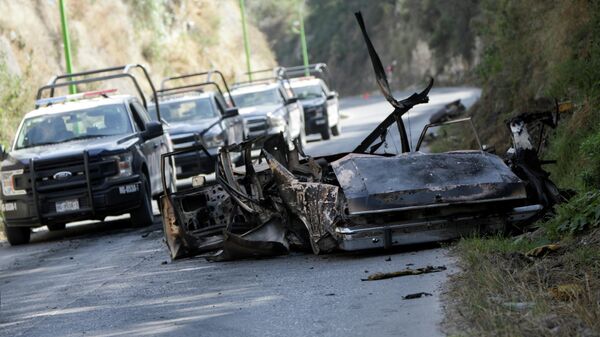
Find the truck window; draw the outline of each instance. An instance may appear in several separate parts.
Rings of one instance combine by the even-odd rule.
[[[17,137],[15,149],[19,149],[65,142],[82,139],[111,136],[132,133],[132,125],[127,117],[127,112],[123,104],[111,104],[80,110],[76,110],[33,117],[25,119]]]

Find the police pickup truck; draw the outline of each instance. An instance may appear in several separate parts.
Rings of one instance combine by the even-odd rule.
[[[180,186],[188,183],[185,179],[201,174],[205,175],[214,173],[216,163],[215,159],[220,148],[227,145],[241,143],[244,139],[244,123],[229,95],[229,87],[222,73],[217,70],[212,70],[205,72],[193,73],[165,78],[158,93],[162,118],[169,124],[168,131],[175,150],[179,150],[191,147],[195,147],[198,151],[183,152],[174,156],[177,178]],[[225,99],[224,93],[228,94],[229,100]],[[155,106],[151,105],[150,110],[154,110]]]
[[[103,219],[107,216],[130,213],[133,225],[141,226],[153,223],[152,197],[156,197],[164,190],[161,182],[160,155],[173,150],[170,139],[163,129],[159,111],[154,121],[148,113],[146,100],[135,77],[129,71],[137,68],[142,71],[156,98],[156,92],[146,70],[141,65],[130,65],[59,76],[38,90],[36,109],[26,114],[19,127],[9,152],[1,151],[0,177],[1,183],[0,208],[4,215],[6,236],[11,246],[30,242],[30,228],[46,226],[51,230],[64,229],[66,223],[80,220]],[[140,96],[116,94],[116,89],[80,93],[57,97],[53,95],[56,89],[115,79],[130,79]]]

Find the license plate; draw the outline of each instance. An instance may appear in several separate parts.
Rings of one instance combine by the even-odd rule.
[[[139,189],[137,184],[129,184],[131,185],[119,186],[119,193],[122,194],[136,193]]]
[[[71,199],[73,200],[68,200],[57,202],[56,203],[56,212],[59,213],[71,211],[79,210],[79,203],[78,199]]]

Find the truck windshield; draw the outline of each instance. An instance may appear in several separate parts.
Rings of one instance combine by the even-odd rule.
[[[313,85],[309,85],[301,86],[294,87],[292,88],[296,96],[301,100],[326,97],[325,96],[323,90],[321,86],[317,84]]]
[[[160,102],[160,107],[161,117],[169,123],[186,123],[219,117],[219,114],[215,107],[211,102],[210,98],[197,98],[192,100],[165,102]],[[155,109],[153,106],[151,110]]]
[[[132,128],[126,107],[122,104],[112,104],[86,109],[69,111],[60,113],[56,113],[28,118],[24,120],[19,134],[17,138],[15,149],[20,149],[66,142],[81,139],[127,134],[132,132]]]
[[[244,108],[263,105],[270,105],[283,104],[283,99],[278,89],[276,88],[269,89],[258,91],[246,93],[232,93],[233,98],[237,107]]]

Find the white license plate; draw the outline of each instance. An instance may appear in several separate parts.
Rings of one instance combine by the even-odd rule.
[[[59,213],[71,211],[79,210],[79,203],[78,199],[71,199],[73,200],[68,200],[57,202],[56,203],[56,212]]]
[[[137,184],[129,184],[131,185],[119,186],[119,193],[122,194],[136,193],[139,189]]]

